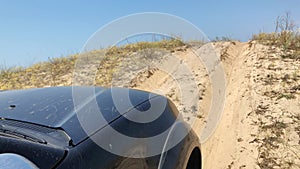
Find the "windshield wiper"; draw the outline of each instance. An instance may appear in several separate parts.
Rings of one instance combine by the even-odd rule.
[[[36,137],[33,133],[27,132],[23,129],[22,129],[15,127],[4,125],[0,125],[0,136],[9,137],[17,139],[23,139],[34,142],[45,144],[47,144],[48,143],[44,140]]]

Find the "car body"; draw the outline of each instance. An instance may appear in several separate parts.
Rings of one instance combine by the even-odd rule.
[[[68,168],[164,168],[187,168],[192,169],[197,168],[201,168],[201,150],[198,138],[194,132],[182,121],[174,104],[169,100],[163,96],[143,91],[123,88],[81,87],[76,87],[53,87],[33,89],[4,91],[0,91],[0,153],[12,153],[20,155],[29,160],[39,168],[59,168],[63,169]],[[151,122],[145,123],[134,122],[129,120],[126,116],[137,116],[136,112],[131,110],[137,109],[144,111],[149,110],[149,103],[156,99],[164,99],[167,101],[164,110],[160,116]],[[131,138],[141,138],[131,142],[124,152],[130,155],[121,155],[104,148],[98,144],[107,143],[112,149],[124,143],[124,140],[112,138],[111,131],[107,128],[111,128]],[[154,147],[146,142],[140,141],[144,138],[153,137],[160,134],[165,131],[168,131],[168,137],[164,137],[160,143],[154,146],[161,149],[161,153],[140,157],[129,154],[131,153],[142,153],[146,154]],[[123,111],[116,111],[116,106],[112,96],[122,95],[124,91],[129,92],[130,107]],[[91,113],[97,109],[90,109],[90,103],[94,100],[106,122],[97,123],[98,116],[94,113]],[[86,112],[82,118],[93,126],[87,132],[77,111],[78,106]],[[177,143],[173,145],[171,143],[177,135],[182,135],[184,132],[184,137]],[[74,94],[77,90],[80,91],[77,97],[81,97],[81,101],[75,105]],[[94,90],[96,94],[87,99],[84,94]],[[169,139],[171,131],[174,138]]]

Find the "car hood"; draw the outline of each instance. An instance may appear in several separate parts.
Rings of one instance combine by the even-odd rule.
[[[146,101],[155,96],[155,94],[137,90],[118,88],[86,87],[50,87],[48,88],[44,88],[20,90],[2,91],[0,93],[0,117],[3,119],[13,120],[45,126],[51,128],[63,129],[71,138],[75,145],[79,143],[89,136],[125,113],[130,109]],[[125,105],[121,110],[116,108],[114,99],[117,99],[118,104],[122,103],[122,97],[118,98],[118,94],[123,95],[127,92],[129,95],[130,105]],[[82,126],[82,122],[91,124],[86,131]],[[99,119],[100,111],[105,120],[100,121],[94,119]]]

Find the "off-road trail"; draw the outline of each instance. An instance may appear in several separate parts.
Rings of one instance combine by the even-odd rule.
[[[288,68],[284,71],[280,72],[277,76],[283,76],[287,73],[290,73],[296,69],[287,65],[300,64],[289,61],[280,61],[280,54],[275,52],[276,49],[257,44],[254,42],[217,42],[212,44],[219,55],[226,75],[226,93],[224,109],[218,124],[210,138],[202,143],[203,163],[203,169],[231,169],[276,168],[299,168],[299,159],[300,149],[298,141],[299,139],[299,112],[294,110],[300,110],[299,97],[292,100],[270,98],[266,93],[269,89],[276,88],[281,91],[280,81],[275,82],[269,86],[264,83],[270,74],[274,74],[273,70],[266,68],[272,63],[278,61],[278,66],[284,66],[285,63]],[[179,74],[180,79],[186,82],[180,86],[173,78],[159,70],[153,70],[149,72],[142,73],[131,83],[132,87],[144,90],[154,91],[156,88],[161,91],[177,104],[179,110],[188,122],[191,118],[196,117],[192,124],[195,132],[201,136],[201,132],[207,121],[207,116],[211,105],[212,93],[207,72],[204,65],[199,60],[191,48],[182,49],[172,54],[177,56],[177,60],[170,64],[171,60],[167,60],[168,65],[172,66],[165,69],[172,69],[172,74]],[[189,103],[192,103],[193,98],[189,98],[180,97],[179,93],[186,89],[190,90],[193,86],[185,79],[186,75],[181,68],[182,63],[188,66],[194,75],[194,81],[196,81],[198,91],[200,96],[197,100],[199,104],[197,112],[194,112]],[[287,111],[288,113],[279,120],[281,111]],[[188,100],[187,103],[181,103],[179,99]],[[294,149],[283,148],[291,145]],[[277,124],[287,124],[280,128]],[[273,57],[275,61],[270,61],[270,57]],[[284,106],[278,102],[286,102]],[[281,142],[275,139],[273,138],[280,138]],[[298,80],[293,86],[299,84]],[[268,104],[268,108],[263,107]]]
[[[253,127],[249,127],[251,122],[247,117],[247,114],[252,111],[252,83],[250,79],[253,68],[252,66],[254,61],[249,58],[249,43],[231,43],[227,44],[216,44],[216,48],[220,48],[222,53],[221,57],[223,61],[222,63],[226,73],[226,96],[224,110],[222,116],[216,129],[211,138],[204,143],[202,148],[204,160],[204,169],[223,168],[256,168],[256,162],[257,154],[255,146],[249,145],[249,142],[253,140],[251,134],[255,134],[257,130]]]
[[[210,169],[231,167],[236,168],[241,167],[254,168],[257,155],[256,150],[254,146],[244,145],[249,143],[253,139],[250,134],[252,129],[255,135],[255,129],[248,127],[251,122],[246,119],[247,113],[251,112],[252,107],[251,98],[251,84],[250,80],[252,68],[251,66],[254,61],[249,60],[248,53],[249,43],[227,42],[229,43],[220,43],[214,44],[217,51],[220,54],[223,61],[222,63],[225,71],[227,84],[226,89],[226,93],[225,108],[217,128],[211,137],[207,141],[203,143],[202,152],[203,150],[203,160],[205,169]],[[199,94],[203,97],[199,99],[200,105],[199,104],[200,117],[193,124],[193,129],[200,135],[204,125],[210,107],[211,99],[211,92],[209,79],[205,68],[192,50],[178,51],[174,54],[180,61],[185,63],[192,71],[195,76],[195,80],[198,82]],[[152,91],[158,88],[173,100],[178,106],[181,112],[189,119],[192,115],[186,104],[180,105],[178,97],[179,88],[176,88],[176,84],[171,77],[161,71],[154,71],[151,76],[149,76],[142,81],[134,81],[132,88],[133,87],[140,89]],[[167,65],[172,65],[173,71],[180,71],[180,62],[170,64],[170,60]],[[190,89],[188,86],[180,86],[181,90]],[[172,72],[172,74],[176,74],[178,72]]]

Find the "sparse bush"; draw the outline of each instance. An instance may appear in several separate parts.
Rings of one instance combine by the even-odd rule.
[[[293,94],[289,93],[288,93],[284,93],[280,94],[277,98],[277,100],[284,98],[289,99],[287,100],[294,99],[297,97]]]
[[[238,41],[229,36],[225,36],[217,37],[219,36],[215,37],[216,38],[211,41],[214,42],[218,42],[223,41],[227,42]]]
[[[297,32],[297,27],[291,17],[290,13],[289,14],[288,12],[284,15],[277,17],[275,24],[276,24],[275,32],[271,33],[260,32],[259,34],[255,35],[253,35],[252,40],[255,40],[265,45],[276,46],[280,47],[285,51],[283,52],[287,52],[291,50],[295,50],[296,52],[289,54],[283,56],[283,57],[295,59],[299,59],[300,43],[300,35],[298,31]]]
[[[284,59],[287,59],[285,58],[291,59],[300,60],[300,48],[299,50],[291,52],[288,52],[280,56]]]

